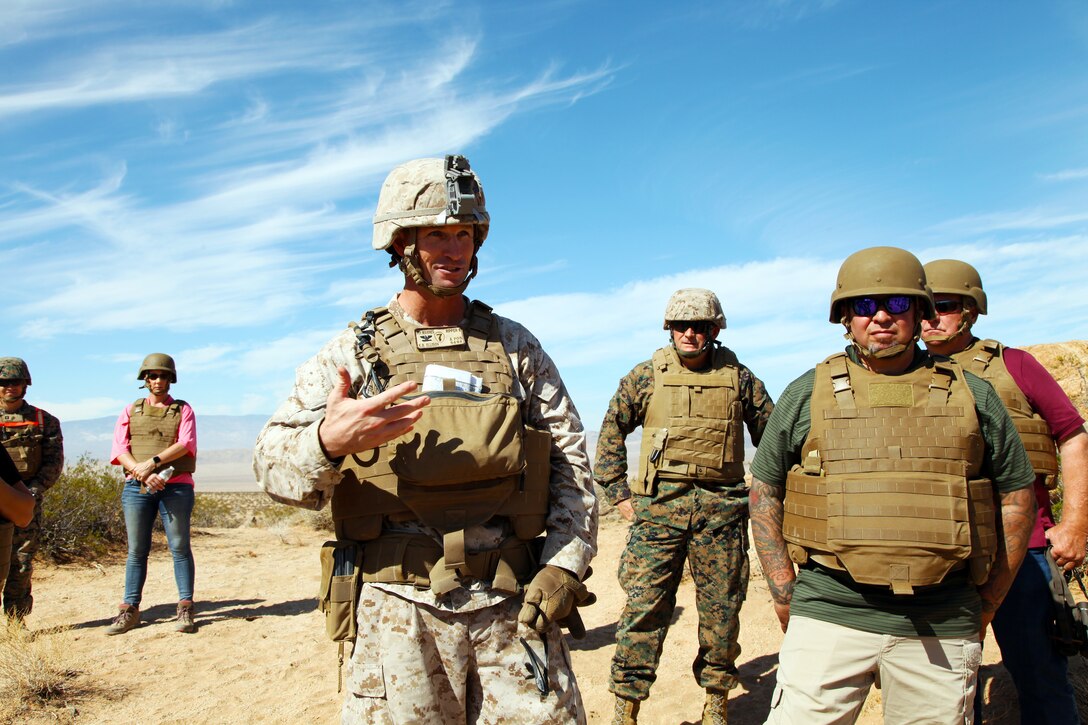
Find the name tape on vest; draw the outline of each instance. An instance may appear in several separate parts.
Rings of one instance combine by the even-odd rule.
[[[463,346],[465,342],[464,330],[460,327],[452,326],[453,327],[419,328],[415,330],[416,349],[422,350]]]

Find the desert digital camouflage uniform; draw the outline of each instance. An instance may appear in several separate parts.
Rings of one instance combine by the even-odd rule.
[[[630,498],[636,515],[619,565],[619,578],[628,599],[618,631],[610,688],[620,699],[641,700],[647,699],[674,609],[676,592],[686,558],[696,587],[699,622],[699,649],[692,667],[696,680],[707,691],[725,691],[737,685],[739,614],[746,592],[749,574],[747,551],[747,491],[742,480],[712,486],[697,480],[658,480],[654,496],[632,495],[629,487],[626,437],[643,424],[654,389],[654,374],[651,360],[638,365],[621,380],[602,423],[594,467],[594,479],[605,488],[611,504]],[[741,364],[738,368],[744,422],[757,445],[774,405],[762,382]]]
[[[10,412],[0,411],[0,442],[10,451],[38,448],[41,461],[30,466],[23,475],[23,481],[35,498],[34,518],[26,528],[14,528],[10,569],[3,591],[3,610],[9,615],[24,617],[30,614],[33,606],[32,585],[33,559],[39,549],[42,520],[42,495],[59,480],[64,464],[62,431],[58,419],[47,412],[24,402],[15,410]],[[0,379],[14,378],[13,367],[0,362]],[[20,369],[25,370],[25,362]],[[26,458],[13,455],[13,458]]]
[[[478,723],[521,722],[548,723],[586,722],[566,645],[556,624],[546,634],[550,694],[542,700],[526,667],[526,655],[519,638],[539,644],[541,636],[517,621],[522,597],[492,590],[487,582],[473,580],[443,596],[408,584],[364,583],[357,612],[358,637],[347,669],[343,721],[355,723],[456,722],[468,703],[479,703]],[[550,499],[546,536],[539,561],[583,575],[596,549],[597,506],[592,492],[583,426],[555,366],[535,337],[520,324],[495,315],[502,343],[515,374],[514,395],[525,403],[528,425],[552,432]],[[259,485],[276,500],[317,509],[327,505],[342,475],[320,448],[317,429],[340,365],[350,372],[353,390],[360,391],[369,374],[369,365],[355,356],[356,334],[348,328],[296,370],[295,388],[258,437],[253,464]],[[493,521],[465,529],[465,551],[493,550],[510,533],[507,524]],[[409,520],[395,525],[387,521],[384,529],[426,534],[441,543],[440,532]],[[387,307],[408,333],[420,324],[409,318],[394,298]]]

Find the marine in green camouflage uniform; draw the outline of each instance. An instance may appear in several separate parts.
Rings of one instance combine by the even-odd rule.
[[[8,616],[24,617],[30,614],[33,606],[32,583],[33,559],[39,548],[42,522],[42,495],[58,480],[63,468],[63,440],[58,418],[25,402],[26,389],[31,383],[31,375],[24,360],[13,357],[0,358],[0,403],[0,440],[18,468],[23,481],[35,498],[34,518],[26,528],[14,528],[10,568],[3,592],[3,608]]]
[[[619,567],[619,578],[628,598],[618,629],[610,689],[617,697],[617,723],[633,722],[640,702],[648,697],[672,615],[685,560],[696,585],[699,622],[699,649],[692,667],[697,682],[708,691],[707,711],[714,708],[725,722],[725,693],[737,684],[739,617],[750,573],[747,555],[747,490],[744,483],[742,422],[757,445],[774,405],[762,382],[714,339],[726,322],[713,292],[688,289],[675,293],[666,310],[666,329],[671,329],[672,345],[657,351],[653,359],[639,364],[622,379],[601,425],[593,478],[605,488],[609,501],[634,522]],[[629,484],[626,437],[641,425],[644,430],[639,473]]]

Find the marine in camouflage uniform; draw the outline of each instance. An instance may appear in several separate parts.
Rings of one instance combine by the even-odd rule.
[[[57,418],[25,401],[26,388],[31,384],[31,375],[24,360],[13,357],[0,358],[0,382],[10,383],[0,390],[0,441],[8,451],[19,470],[23,481],[35,499],[34,517],[27,527],[14,529],[10,568],[3,592],[3,604],[6,615],[22,618],[30,614],[33,606],[32,585],[33,559],[39,548],[42,522],[42,499],[44,492],[54,485],[62,472],[64,460],[62,432]]]
[[[520,324],[488,312],[492,325],[489,345],[498,344],[511,378],[509,387],[527,426],[548,433],[547,504],[533,569],[512,591],[490,578],[457,573],[450,591],[435,591],[438,563],[430,570],[431,584],[367,580],[360,588],[356,610],[357,635],[348,665],[342,718],[345,723],[585,722],[585,714],[559,624],[591,599],[581,581],[595,552],[597,516],[582,425],[557,369],[536,338]],[[346,493],[358,486],[351,461],[382,459],[409,426],[427,422],[426,397],[403,398],[419,380],[395,385],[383,358],[367,358],[358,327],[340,333],[297,369],[294,390],[258,436],[253,464],[259,486],[280,502],[317,509],[331,502],[339,540],[361,539],[364,556],[381,556],[383,542],[411,540],[413,545],[442,547],[458,533],[446,534],[411,515],[383,516],[374,538],[347,535],[347,519],[341,519]],[[470,337],[478,305],[461,294],[476,270],[476,252],[487,234],[489,222],[478,181],[463,157],[411,161],[393,170],[383,186],[375,218],[375,249],[389,250],[405,274],[405,288],[377,315],[386,327],[417,341],[440,330],[447,338]],[[465,555],[494,552],[511,539],[511,521],[498,514],[462,529]],[[546,662],[542,688],[527,669],[527,646]],[[376,566],[378,573],[410,568],[403,561],[400,567]]]
[[[617,695],[616,723],[635,722],[639,703],[648,697],[673,611],[685,559],[696,585],[699,622],[699,649],[693,664],[694,677],[709,693],[703,716],[707,722],[725,722],[726,692],[737,684],[739,614],[748,583],[747,532],[747,490],[744,484],[742,422],[757,445],[774,405],[762,382],[715,339],[726,323],[717,297],[708,290],[688,289],[675,292],[666,309],[665,329],[670,329],[671,344],[631,370],[620,382],[600,429],[593,477],[607,492],[608,500],[633,522],[619,568],[619,578],[628,598],[617,632],[617,646],[612,666],[610,690]],[[639,473],[629,485],[626,437],[640,426],[644,427]],[[723,386],[731,391],[700,405],[697,401]],[[687,458],[683,448],[701,449],[711,459]],[[656,395],[660,395],[660,413],[650,413]],[[689,416],[705,418],[693,427]],[[681,399],[680,409],[664,410]]]

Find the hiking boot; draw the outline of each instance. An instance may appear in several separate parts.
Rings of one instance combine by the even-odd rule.
[[[727,711],[728,693],[720,691],[707,690],[701,724],[704,725],[727,725]]]
[[[177,606],[177,623],[175,626],[175,631],[183,633],[192,633],[196,631],[196,627],[194,621],[194,609],[192,600],[180,600]]]
[[[639,711],[641,702],[638,700],[630,700],[617,696],[616,699],[612,725],[637,725],[637,715]]]
[[[136,627],[139,623],[140,618],[138,605],[121,604],[119,608],[119,612],[108,627],[106,635],[115,635],[124,633]]]

